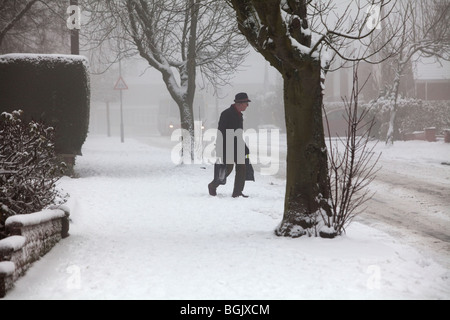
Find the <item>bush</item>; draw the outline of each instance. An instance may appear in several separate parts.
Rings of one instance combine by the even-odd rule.
[[[2,113],[0,119],[0,237],[1,240],[6,219],[13,215],[37,212],[52,204],[65,202],[64,197],[56,188],[56,183],[63,173],[64,163],[58,163],[54,146],[54,129],[45,125],[41,122],[32,121],[25,124],[21,119],[23,111],[15,111],[11,113]]]
[[[364,210],[363,206],[372,196],[367,188],[374,179],[378,170],[377,165],[380,156],[376,157],[374,150],[375,146],[370,146],[371,134],[374,124],[374,119],[368,119],[369,109],[360,109],[358,98],[360,89],[358,85],[357,67],[354,71],[352,94],[350,100],[344,99],[345,112],[341,112],[345,123],[344,134],[337,139],[331,138],[330,123],[325,115],[325,128],[328,133],[329,138],[328,151],[328,179],[330,194],[327,200],[330,207],[330,212],[320,211],[323,222],[319,231],[319,235],[324,238],[333,238],[345,232],[346,228],[358,214]]]
[[[55,150],[59,154],[81,155],[82,146],[87,136],[89,119],[90,95],[90,86],[88,68],[88,62],[85,57],[71,55],[19,54],[0,55],[0,112],[6,112],[10,113],[15,110],[20,109],[25,112],[24,116],[26,121],[36,120],[43,121],[55,129]]]
[[[450,101],[428,101],[413,99],[400,99],[398,102],[398,109],[395,122],[395,129],[394,138],[397,140],[403,139],[405,133],[411,133],[415,131],[422,131],[428,127],[436,127],[438,133],[442,133],[444,129],[450,128]],[[374,132],[376,138],[381,139],[385,139],[389,125],[390,111],[393,101],[389,99],[380,99],[365,106],[366,108],[370,108],[371,116],[375,119],[376,125]]]

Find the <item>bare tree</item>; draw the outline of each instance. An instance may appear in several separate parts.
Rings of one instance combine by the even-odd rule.
[[[282,74],[284,82],[284,99],[287,139],[287,175],[284,216],[282,221],[276,230],[276,235],[296,237],[306,234],[308,229],[314,228],[319,214],[331,215],[330,196],[330,187],[328,179],[327,150],[325,143],[322,119],[322,109],[324,73],[329,69],[330,61],[322,56],[326,51],[332,52],[347,61],[370,60],[376,53],[370,51],[364,41],[370,41],[376,27],[366,28],[372,15],[367,14],[372,5],[380,11],[391,1],[367,1],[365,6],[361,1],[351,1],[349,5],[341,11],[330,1],[282,0],[228,0],[236,12],[239,28],[253,47]],[[378,15],[374,27],[380,21],[384,21],[385,17]],[[356,41],[360,46],[355,46]]]
[[[94,1],[91,19],[101,24],[95,35],[101,37],[96,42],[100,44],[104,41],[116,37],[126,44],[121,50],[135,51],[147,61],[150,66],[159,71],[170,95],[179,107],[182,129],[190,135],[186,141],[193,143],[194,131],[193,102],[196,86],[197,72],[216,87],[228,83],[231,75],[243,61],[247,54],[246,50],[247,42],[237,31],[236,24],[232,17],[232,11],[223,1],[214,1],[192,0],[185,1],[175,0],[166,1],[156,0],[126,0],[122,1],[107,1],[104,7]],[[185,144],[183,148],[190,148],[192,159],[194,147]],[[113,35],[118,26],[123,32]]]
[[[360,87],[358,79],[358,63],[355,63],[353,71],[353,85],[350,99],[343,97],[346,113],[345,119],[347,123],[346,135],[337,139],[332,139],[327,117],[326,120],[329,139],[328,151],[331,215],[322,213],[321,217],[324,227],[320,232],[322,237],[331,238],[342,233],[356,215],[362,212],[363,206],[372,196],[367,187],[373,181],[378,170],[377,163],[381,155],[375,157],[374,149],[376,145],[369,147],[370,135],[376,119],[367,119],[370,109],[359,109],[359,95],[367,81]]]
[[[419,1],[403,0],[397,3],[399,14],[387,21],[384,32],[392,35],[393,41],[384,50],[394,53],[391,59],[386,62],[389,63],[389,69],[393,71],[393,75],[392,84],[387,83],[386,98],[392,100],[390,114],[389,127],[386,138],[386,144],[393,144],[394,140],[395,124],[395,120],[398,108],[398,101],[400,94],[400,89],[402,80],[409,69],[413,60],[418,62],[423,57],[433,57],[446,60],[450,60],[450,2],[446,0]],[[401,26],[401,32],[395,32],[392,30],[398,30]]]
[[[0,13],[2,16],[2,21],[4,21],[1,26],[0,33],[0,46],[8,31],[10,31],[25,15],[38,0],[31,0],[27,2],[23,5],[23,1],[13,1],[3,0],[0,4]]]
[[[42,0],[38,1],[34,0],[23,1],[13,0],[0,0],[0,52],[6,53],[11,52],[27,52],[36,53],[59,52],[68,52],[68,30],[66,26],[66,18],[65,16],[67,4],[56,0]]]

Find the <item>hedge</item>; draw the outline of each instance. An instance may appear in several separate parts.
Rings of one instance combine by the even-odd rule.
[[[20,109],[24,111],[25,121],[42,121],[55,128],[56,134],[55,149],[57,154],[81,155],[81,148],[87,137],[89,121],[90,95],[90,88],[87,59],[81,56],[67,55],[25,54],[9,54],[0,56],[0,112],[10,112]]]
[[[416,99],[400,99],[398,102],[398,109],[395,122],[395,140],[403,139],[405,134],[417,131],[422,131],[428,127],[435,127],[438,135],[443,134],[445,129],[450,128],[450,101],[427,101]],[[375,117],[376,123],[373,133],[376,138],[385,139],[389,125],[390,112],[393,102],[387,99],[379,99],[378,101],[369,103],[363,106],[371,109],[371,117]]]

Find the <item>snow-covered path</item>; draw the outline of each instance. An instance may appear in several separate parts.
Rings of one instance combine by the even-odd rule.
[[[251,198],[231,199],[232,183],[220,188],[218,197],[208,196],[206,187],[212,176],[212,167],[201,165],[177,166],[170,161],[170,148],[153,147],[131,140],[123,144],[115,139],[91,136],[83,148],[84,156],[77,159],[77,179],[64,178],[59,185],[72,196],[68,204],[72,208],[70,231],[71,236],[63,240],[48,254],[35,264],[7,295],[5,299],[450,299],[450,270],[397,239],[375,228],[356,222],[351,225],[346,235],[334,240],[304,237],[297,239],[275,237],[273,231],[281,220],[283,211],[284,181],[272,176],[256,175],[256,182],[247,183],[246,190]],[[441,258],[448,259],[448,251]]]
[[[450,267],[450,145],[442,142],[431,143],[423,141],[398,141],[391,147],[387,146],[382,142],[369,142],[369,146],[374,148],[374,152],[381,155],[376,167],[380,169],[377,173],[375,180],[371,183],[370,188],[375,194],[366,204],[367,208],[362,215],[357,216],[355,220],[384,231],[393,236],[414,247],[427,257],[431,257],[448,268]],[[277,176],[281,179],[286,176],[286,145],[285,136],[280,136],[280,169]]]
[[[450,169],[438,163],[427,163],[427,174],[417,174],[424,167],[409,163],[397,168],[392,165],[393,160],[389,163],[383,159],[383,169],[378,173],[375,181],[371,184],[370,188],[377,192],[369,202],[367,210],[356,220],[385,231],[397,238],[414,247],[425,256],[431,257],[448,268],[450,267]]]

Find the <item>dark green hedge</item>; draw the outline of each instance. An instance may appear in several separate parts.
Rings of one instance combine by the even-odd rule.
[[[19,109],[23,110],[25,120],[31,120],[42,121],[56,129],[55,149],[58,154],[66,154],[81,155],[81,148],[87,136],[89,123],[90,89],[87,59],[80,56],[60,55],[20,54],[8,54],[0,56],[0,112],[11,112]]]

